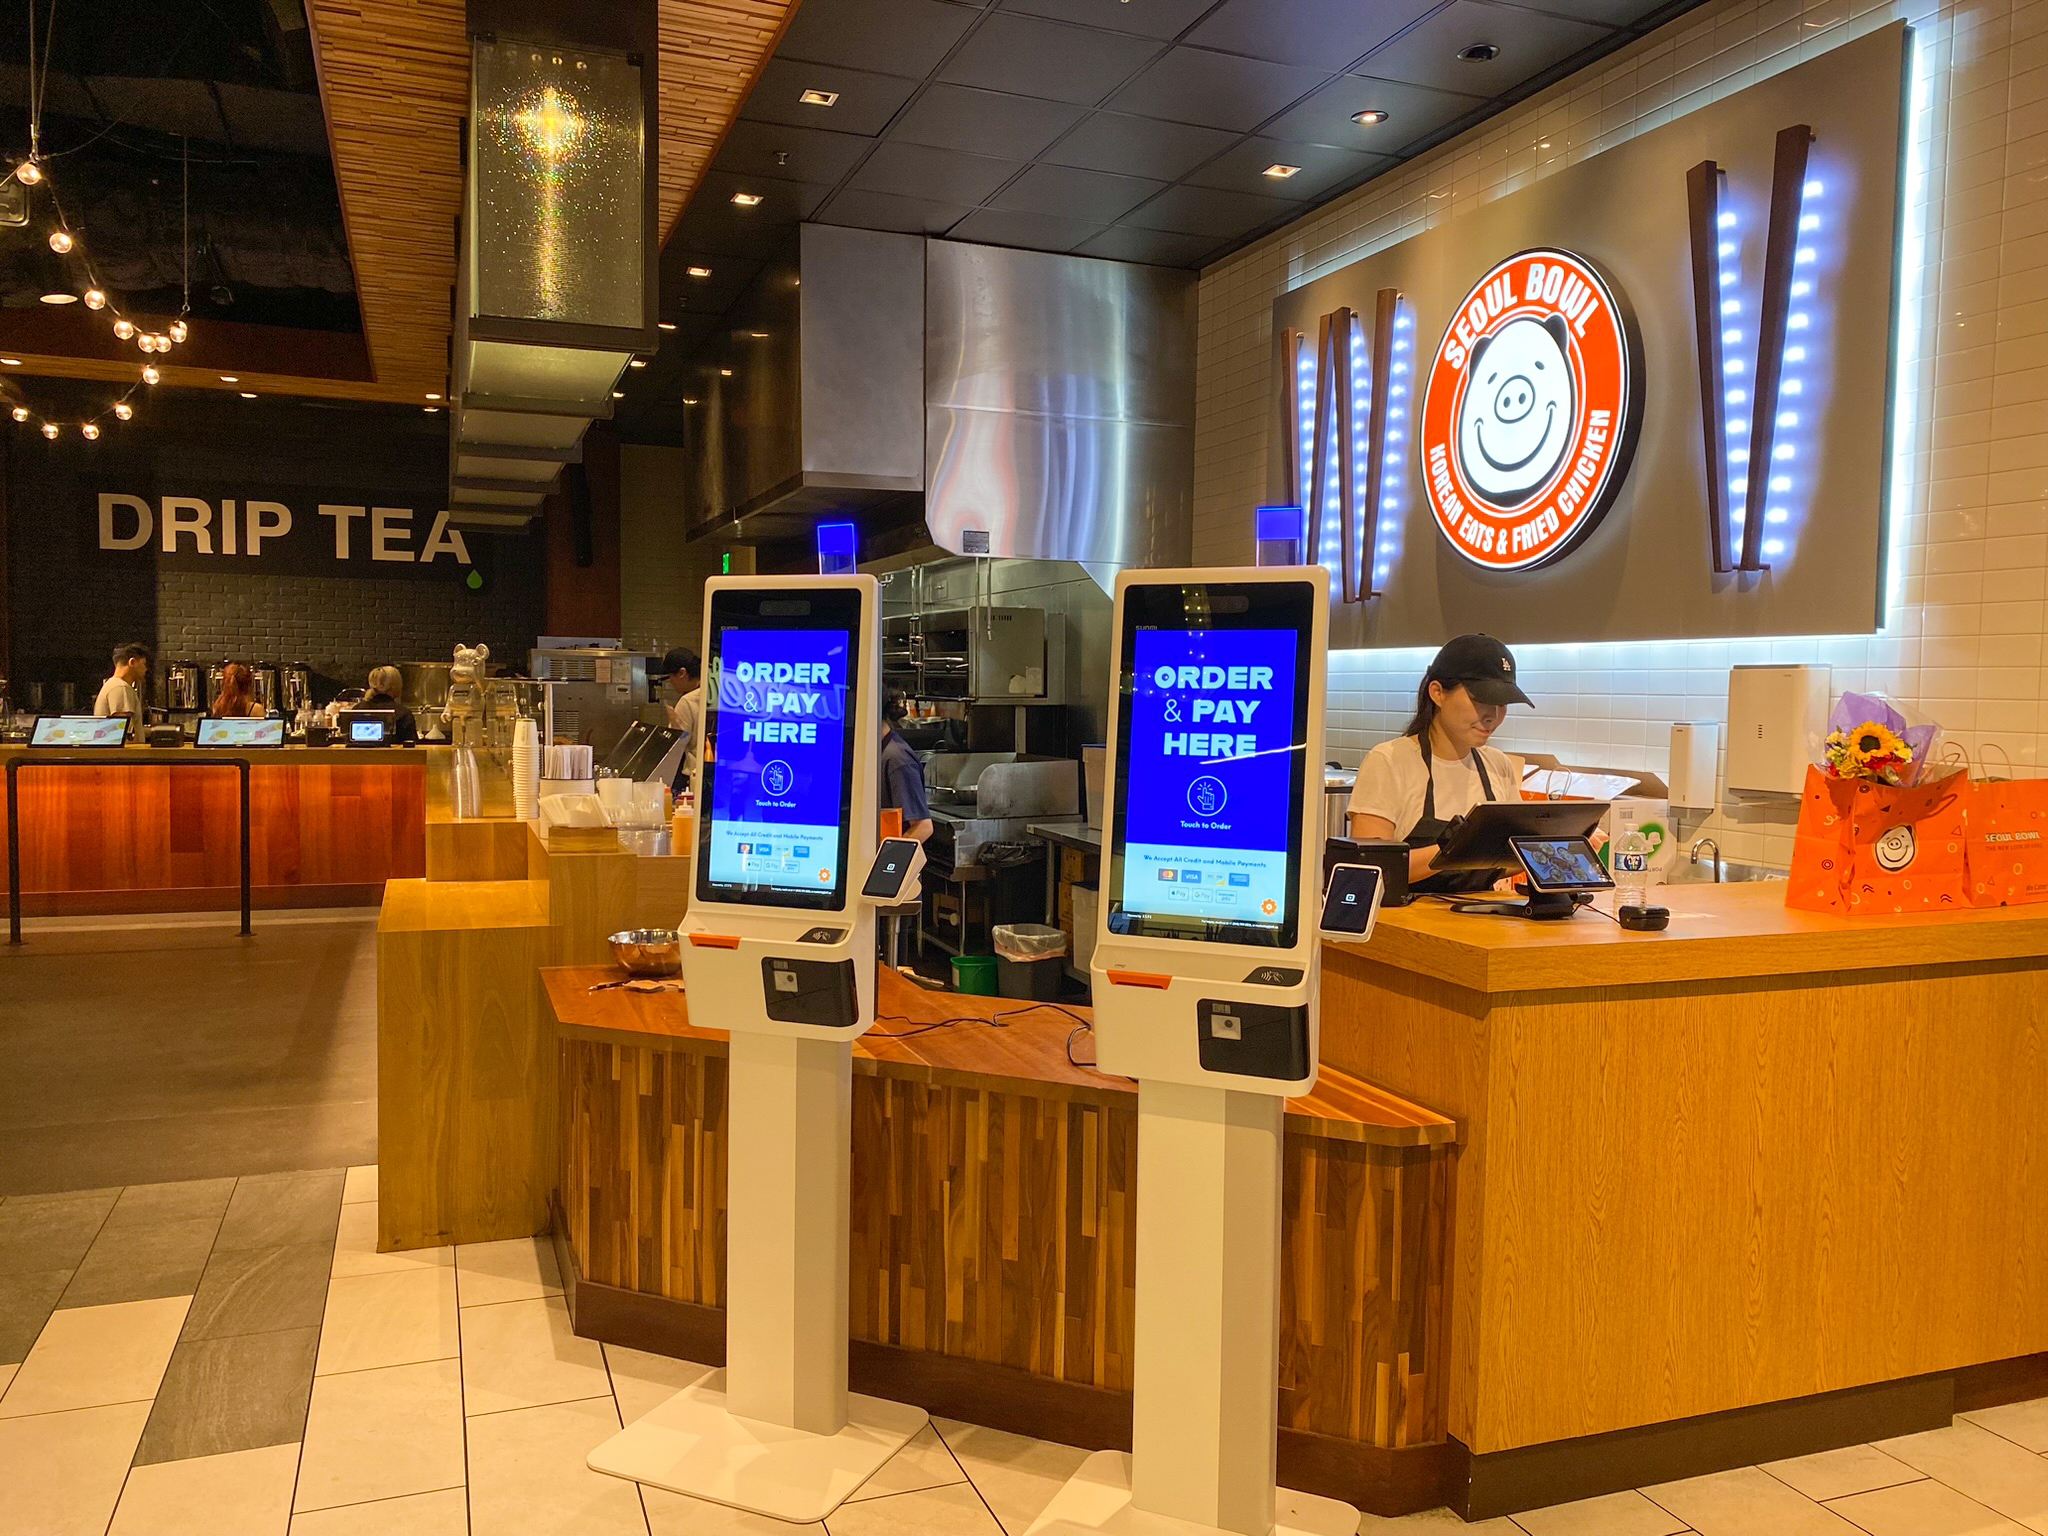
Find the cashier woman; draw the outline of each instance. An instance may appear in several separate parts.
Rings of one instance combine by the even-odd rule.
[[[1453,822],[1482,801],[1519,801],[1523,763],[1487,744],[1513,703],[1533,703],[1518,686],[1514,657],[1500,641],[1480,633],[1456,637],[1437,652],[1418,688],[1415,714],[1402,736],[1373,748],[1362,761],[1348,808],[1349,833],[1355,839],[1404,841],[1409,847],[1409,888],[1425,892],[1483,890],[1493,882],[1490,873],[1432,873],[1435,857]]]

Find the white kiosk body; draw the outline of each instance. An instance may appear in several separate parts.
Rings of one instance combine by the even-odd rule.
[[[874,1023],[874,908],[860,893],[877,845],[880,694],[877,584],[871,576],[713,578],[706,586],[704,748],[690,910],[680,925],[686,993],[700,1023],[729,1030],[727,1365],[591,1452],[592,1469],[791,1521],[821,1520],[925,1425],[925,1411],[847,1392],[851,1041]]]
[[[1359,1513],[1340,1502],[1276,1489],[1281,1153],[1284,1099],[1310,1090],[1317,1075],[1318,908],[1329,580],[1323,567],[1125,571],[1116,581],[1101,930],[1091,964],[1098,1064],[1140,1082],[1133,1452],[1093,1455],[1032,1528],[1034,1533],[1330,1532],[1355,1532]]]

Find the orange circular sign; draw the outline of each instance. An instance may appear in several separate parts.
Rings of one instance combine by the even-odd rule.
[[[1587,258],[1546,247],[1524,251],[1496,265],[1465,295],[1448,324],[1426,379],[1419,437],[1420,468],[1425,497],[1443,537],[1470,563],[1492,570],[1523,570],[1560,558],[1588,533],[1607,509],[1626,475],[1641,415],[1641,346],[1633,314],[1613,284]]]

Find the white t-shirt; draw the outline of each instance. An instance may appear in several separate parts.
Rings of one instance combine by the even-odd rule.
[[[1467,813],[1485,797],[1479,773],[1468,759],[1429,758],[1430,775],[1425,774],[1423,753],[1416,738],[1405,736],[1376,745],[1362,761],[1347,811],[1380,817],[1392,823],[1396,839],[1405,840],[1421,819],[1431,775],[1435,781],[1434,814],[1443,822]],[[1523,769],[1522,761],[1490,746],[1478,747],[1496,801],[1518,801]]]
[[[701,755],[701,729],[703,702],[702,685],[666,703],[666,709],[671,727],[683,732],[685,744],[683,766],[694,771]]]
[[[141,695],[134,685],[118,677],[110,677],[102,685],[96,697],[93,712],[96,717],[105,718],[126,715],[134,721],[132,734],[139,735],[142,729],[144,708]]]

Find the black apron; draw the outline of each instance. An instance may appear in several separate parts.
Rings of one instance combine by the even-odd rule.
[[[1436,817],[1434,798],[1434,769],[1426,733],[1417,739],[1425,763],[1426,791],[1420,818],[1405,840],[1410,849],[1426,848],[1434,850],[1451,823]],[[1491,890],[1498,877],[1495,871],[1446,871],[1412,883],[1408,889],[1419,894],[1484,892]],[[1491,801],[1496,797],[1482,757],[1475,749],[1470,759],[1479,775],[1484,801]]]

